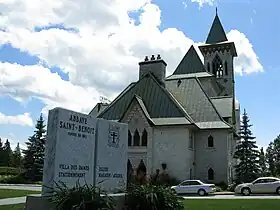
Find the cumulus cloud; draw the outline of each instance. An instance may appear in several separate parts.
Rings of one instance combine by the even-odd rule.
[[[145,55],[160,54],[168,64],[167,70],[169,75],[174,70],[190,46],[195,43],[181,31],[175,28],[167,28],[160,31],[161,21],[161,9],[149,0],[106,0],[98,1],[86,0],[81,4],[73,0],[51,1],[47,0],[35,1],[13,0],[5,0],[0,6],[1,13],[0,22],[0,44],[9,44],[13,47],[39,58],[42,65],[37,64],[25,66],[14,63],[0,63],[0,95],[10,96],[21,103],[33,98],[37,98],[45,104],[44,113],[50,108],[61,106],[78,111],[86,112],[93,108],[100,95],[113,99],[129,82],[137,80],[138,74],[138,62],[143,59]],[[249,39],[242,33],[236,30],[232,30],[228,34],[229,39],[235,41],[238,53],[240,57],[235,60],[235,70],[241,74],[263,71]],[[57,74],[50,71],[51,67],[58,67],[69,77],[69,81],[65,81]],[[137,20],[129,16],[129,12],[136,12],[140,15]],[[197,1],[201,4],[214,2],[212,1]],[[59,25],[64,27],[56,28],[49,26]],[[63,28],[73,28],[69,31]],[[42,29],[35,31],[36,27]]]
[[[30,115],[30,113],[26,113],[18,115],[13,116],[9,116],[5,115],[4,114],[0,112],[0,124],[9,124],[25,126],[33,126],[33,121]]]

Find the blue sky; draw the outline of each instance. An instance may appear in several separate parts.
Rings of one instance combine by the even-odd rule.
[[[217,1],[197,0],[175,0],[171,1],[163,0],[140,0],[112,1],[108,3],[103,3],[87,0],[85,6],[80,5],[75,1],[61,0],[61,5],[46,1],[36,3],[20,0],[4,0],[4,4],[0,5],[0,73],[0,136],[11,139],[13,146],[19,141],[22,145],[33,132],[35,123],[41,112],[46,118],[48,109],[58,106],[64,107],[87,113],[99,100],[100,96],[105,96],[112,100],[129,82],[137,80],[138,61],[146,55],[160,53],[168,64],[168,73],[172,72],[191,44],[204,42],[206,38],[215,14],[215,6],[217,6],[220,19],[229,38],[237,42],[236,47],[240,56],[236,61],[236,93],[242,109],[246,108],[253,125],[253,132],[257,139],[258,144],[264,146],[274,139],[280,132],[277,120],[280,118],[280,112],[278,106],[280,99],[276,94],[279,89],[280,65],[276,52],[280,46],[280,29],[277,9],[280,5],[280,1],[274,0],[267,2],[252,0],[221,0]]]

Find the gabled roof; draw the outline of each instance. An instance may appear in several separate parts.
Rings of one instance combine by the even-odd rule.
[[[220,20],[218,16],[218,14],[216,14],[210,30],[206,41],[206,44],[214,44],[216,43],[228,41],[224,30]]]
[[[233,98],[231,97],[218,97],[216,98],[211,98],[212,101],[215,106],[222,117],[232,117],[233,105]]]
[[[165,118],[184,117],[188,117],[184,110],[180,107],[168,92],[165,88],[160,85],[151,73],[148,73],[144,76],[137,82],[115,99],[103,112],[98,115],[98,117],[110,120],[119,120],[123,114],[127,109],[131,101],[136,94],[141,97],[151,118]]]
[[[174,96],[184,108],[186,111],[199,127],[200,123],[205,122],[209,122],[205,128],[210,128],[212,123],[216,127],[225,128],[229,128],[230,126],[224,122],[222,118],[219,114],[212,102],[203,89],[201,84],[197,77],[193,77],[195,78],[182,79],[180,85],[178,85],[178,81],[174,80],[170,80],[166,81],[166,87]],[[201,127],[203,130],[204,126]]]
[[[198,55],[193,45],[192,45],[179,64],[176,69],[173,73],[173,75],[184,74],[195,73],[202,72],[206,72],[206,71],[203,64]]]
[[[213,77],[213,74],[212,74],[208,72],[200,72],[196,73],[184,74],[179,74],[171,75],[166,78],[166,80],[179,79],[189,78],[194,77],[202,78],[204,77],[206,78]]]

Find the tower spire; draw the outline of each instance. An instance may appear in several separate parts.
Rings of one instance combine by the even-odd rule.
[[[216,17],[218,14],[218,10],[216,5]]]

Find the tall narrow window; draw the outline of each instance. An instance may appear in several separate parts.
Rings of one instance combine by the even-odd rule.
[[[214,171],[211,167],[208,171],[208,180],[212,181],[213,179],[214,181]]]
[[[214,140],[211,134],[208,138],[208,147],[214,147]]]
[[[128,146],[132,146],[132,137],[130,131],[128,131]]]
[[[224,66],[225,64],[225,75],[228,75],[228,65],[226,60]]]
[[[142,134],[142,141],[141,146],[143,146],[147,147],[148,139],[148,134],[146,130],[145,128]]]
[[[210,63],[207,63],[207,70],[210,74]]]
[[[136,128],[134,135],[134,146],[140,146],[140,136],[138,131]]]
[[[212,62],[213,70],[212,70],[214,75],[218,78],[222,77],[223,75],[223,65],[222,61],[218,55],[216,55]]]

